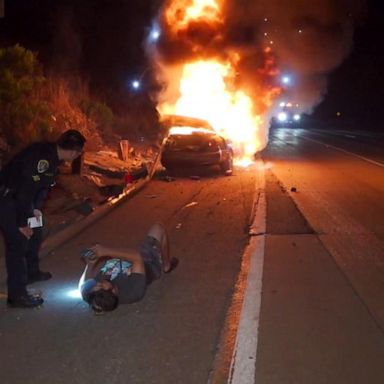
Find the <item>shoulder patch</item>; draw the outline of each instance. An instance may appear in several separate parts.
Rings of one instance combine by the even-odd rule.
[[[36,182],[40,181],[40,176],[38,175],[32,175],[32,179]]]
[[[48,160],[42,159],[41,161],[40,159],[37,165],[37,169],[38,173],[44,173],[49,168],[49,164]]]

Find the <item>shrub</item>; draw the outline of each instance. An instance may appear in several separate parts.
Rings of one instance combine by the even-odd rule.
[[[49,109],[46,103],[40,99],[38,94],[46,80],[42,73],[42,71],[35,54],[19,45],[16,45],[12,47],[0,49],[0,129],[7,142],[12,146],[19,146],[41,137],[47,129],[46,124],[49,114]]]

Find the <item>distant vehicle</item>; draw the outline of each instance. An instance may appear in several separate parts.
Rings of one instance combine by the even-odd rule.
[[[300,125],[301,119],[301,115],[298,108],[297,104],[288,103],[280,102],[280,108],[277,113],[272,119],[272,125],[281,127],[286,126],[296,126]]]
[[[176,118],[161,119],[168,127],[168,133],[163,142],[161,154],[161,164],[167,169],[171,169],[191,167],[219,166],[223,174],[228,175],[232,174],[233,168],[233,151],[230,145],[225,138],[216,133],[210,124],[204,120],[178,117]]]

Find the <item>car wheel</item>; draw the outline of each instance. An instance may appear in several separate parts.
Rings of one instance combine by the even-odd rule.
[[[233,170],[233,158],[232,153],[229,153],[227,159],[223,162],[220,165],[221,170],[224,175],[229,176],[232,174]]]

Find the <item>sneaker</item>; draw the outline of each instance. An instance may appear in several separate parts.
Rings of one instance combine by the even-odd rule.
[[[44,300],[39,296],[35,296],[27,293],[14,298],[8,298],[7,300],[7,304],[9,307],[16,308],[31,308],[39,306],[43,304]]]
[[[52,274],[49,272],[40,271],[38,272],[28,276],[27,284],[31,284],[36,282],[49,280],[50,279],[52,278]]]

